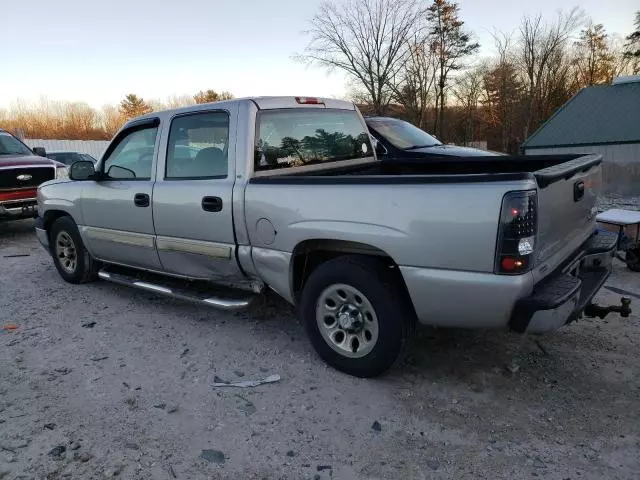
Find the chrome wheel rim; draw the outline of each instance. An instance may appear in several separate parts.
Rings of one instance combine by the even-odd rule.
[[[55,248],[57,258],[60,265],[65,272],[71,274],[75,272],[77,265],[77,252],[75,244],[70,235],[64,231],[60,231],[56,237]]]
[[[379,331],[379,325],[376,313],[369,299],[354,287],[344,284],[334,284],[324,289],[319,298],[316,307],[316,317],[318,329],[326,343],[335,351],[348,358],[360,358],[371,352],[377,342]]]

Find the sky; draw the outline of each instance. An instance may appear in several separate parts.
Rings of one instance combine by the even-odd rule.
[[[322,0],[171,0],[109,0],[98,2],[83,0],[0,0],[0,108],[9,106],[18,99],[36,101],[43,96],[50,100],[83,101],[95,107],[118,103],[127,93],[135,93],[146,99],[165,101],[169,96],[189,94],[208,88],[231,91],[236,97],[266,95],[298,95],[344,97],[347,93],[346,78],[340,72],[328,73],[320,67],[309,67],[294,60],[293,55],[304,51],[309,39],[304,33]],[[637,0],[459,0],[463,20],[482,45],[480,56],[490,56],[493,46],[491,31],[516,31],[523,14],[538,14],[552,18],[558,9],[568,9],[577,5],[610,32],[626,35],[632,31],[634,12],[640,8]]]

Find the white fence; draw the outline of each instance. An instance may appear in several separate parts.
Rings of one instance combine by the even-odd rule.
[[[85,153],[90,155],[99,160],[110,141],[86,140],[73,140],[29,139],[23,139],[23,142],[32,148],[37,147],[44,147],[47,152],[67,151],[72,152]]]

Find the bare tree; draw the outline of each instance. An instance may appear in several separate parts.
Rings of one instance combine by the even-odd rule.
[[[418,12],[413,0],[349,0],[344,5],[330,2],[322,4],[318,12],[311,21],[311,28],[307,33],[312,37],[304,53],[297,58],[312,64],[316,64],[333,69],[339,69],[358,82],[369,97],[375,112],[379,114],[383,113],[390,100],[390,83],[404,64],[407,54],[407,39],[418,23]]]
[[[477,113],[478,107],[483,90],[483,81],[486,71],[486,66],[483,65],[469,70],[457,78],[453,89],[453,93],[457,101],[464,111],[464,144],[475,141],[475,130],[477,122]]]
[[[490,126],[500,129],[501,151],[513,153],[514,145],[515,125],[517,124],[519,110],[522,103],[523,87],[519,74],[517,65],[512,50],[512,41],[510,35],[500,34],[495,34],[494,39],[498,57],[497,61],[485,71],[483,86],[484,86],[484,101],[486,109],[487,121]]]
[[[434,0],[427,12],[427,17],[430,27],[429,35],[434,47],[437,59],[438,73],[436,105],[436,118],[434,128],[436,135],[442,137],[443,131],[444,110],[446,105],[446,90],[448,86],[448,80],[451,72],[463,68],[462,60],[475,52],[479,49],[479,43],[472,42],[471,35],[462,28],[464,24],[459,17],[459,8],[456,3],[445,0]]]
[[[541,82],[550,61],[554,54],[565,47],[568,40],[582,22],[583,14],[579,9],[575,8],[566,13],[559,12],[556,21],[550,24],[543,23],[541,15],[535,17],[525,16],[521,22],[520,31],[520,50],[519,55],[527,86],[528,105],[524,133],[526,139],[532,124],[536,118],[536,102],[539,98]]]
[[[105,105],[102,109],[101,120],[102,128],[107,136],[108,138],[112,138],[117,132],[126,120],[121,114],[118,108],[112,105]]]
[[[414,33],[413,39],[408,40],[406,61],[391,84],[393,100],[403,106],[411,121],[420,128],[425,128],[429,108],[433,105],[434,91],[437,67],[437,58],[432,44],[427,40]]]

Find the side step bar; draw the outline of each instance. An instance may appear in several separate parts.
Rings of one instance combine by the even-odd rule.
[[[178,299],[192,302],[223,310],[230,311],[243,310],[249,308],[258,296],[256,295],[239,298],[224,298],[201,294],[192,293],[185,289],[170,288],[161,285],[140,280],[136,278],[117,273],[109,272],[103,269],[98,272],[99,278],[111,282],[118,284],[132,287]]]

